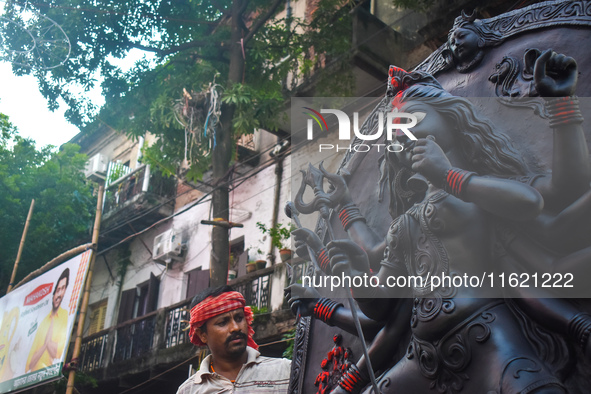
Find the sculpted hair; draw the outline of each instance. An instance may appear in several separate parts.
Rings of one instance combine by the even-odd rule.
[[[402,93],[400,102],[423,101],[436,110],[448,121],[448,125],[454,129],[462,155],[467,164],[466,170],[473,171],[480,175],[493,175],[502,177],[527,174],[527,169],[518,152],[512,145],[509,139],[506,135],[496,132],[491,122],[478,114],[473,104],[466,99],[453,96],[429,79],[427,84],[420,83],[411,86]],[[394,218],[403,213],[421,198],[421,194],[409,189],[407,185],[407,180],[415,174],[411,170],[402,166],[394,154],[388,154],[386,149],[385,162],[390,192],[390,214]]]
[[[491,29],[479,19],[475,19],[473,15],[469,16],[464,14],[455,18],[454,24],[448,34],[448,43],[453,33],[458,29],[468,29],[476,33],[482,41],[481,47],[499,45],[503,40],[503,36]]]

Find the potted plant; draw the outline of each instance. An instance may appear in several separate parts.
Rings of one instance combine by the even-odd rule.
[[[272,245],[278,249],[280,254],[281,260],[284,262],[290,259],[292,255],[292,251],[289,247],[286,241],[290,238],[292,229],[292,225],[285,226],[281,223],[277,223],[275,226],[269,227],[259,221],[255,224],[264,235],[268,235],[271,239]]]
[[[256,260],[255,265],[256,263],[256,268],[257,270],[264,269],[266,267],[267,261],[265,260]]]
[[[284,262],[285,262],[291,259],[293,253],[291,249],[281,249],[279,250],[281,261]]]
[[[248,262],[246,265],[246,270],[247,274],[250,273],[254,272],[257,268],[257,266],[256,262],[252,261],[248,261]]]

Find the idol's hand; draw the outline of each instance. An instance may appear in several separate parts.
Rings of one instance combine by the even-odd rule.
[[[534,81],[536,89],[541,97],[561,97],[574,95],[576,87],[578,74],[578,69],[576,61],[572,58],[562,54],[558,54],[549,49],[541,54],[536,61],[534,67]]]
[[[417,140],[412,152],[413,152],[412,161],[412,168],[415,172],[419,173],[429,180],[433,184],[438,187],[442,187],[444,178],[447,171],[452,167],[447,157],[439,145],[435,141],[434,137],[429,136],[425,139],[421,139]]]
[[[297,315],[299,310],[300,316],[311,316],[315,306],[320,298],[320,294],[312,287],[305,287],[298,284],[294,284],[284,289],[285,297],[291,310],[294,315]]]
[[[333,275],[341,276],[340,275],[362,276],[369,273],[370,269],[368,257],[365,251],[358,245],[354,242],[348,239],[342,240],[332,240],[327,246],[328,253],[330,258],[331,271]]]
[[[296,250],[296,254],[303,259],[310,261],[308,246],[316,256],[320,252],[324,245],[316,233],[306,228],[300,228],[292,231],[291,233],[294,239],[294,245]]]

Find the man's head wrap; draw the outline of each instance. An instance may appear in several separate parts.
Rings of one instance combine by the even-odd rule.
[[[251,308],[245,305],[245,300],[242,294],[233,290],[229,292],[225,292],[217,296],[212,296],[208,297],[198,304],[193,307],[190,312],[190,326],[189,337],[192,343],[198,346],[206,346],[199,337],[197,328],[202,327],[205,323],[209,319],[219,315],[236,309],[243,308],[246,321],[248,325],[248,334],[247,345],[258,350],[258,346],[253,339],[254,331],[252,327],[253,315]]]

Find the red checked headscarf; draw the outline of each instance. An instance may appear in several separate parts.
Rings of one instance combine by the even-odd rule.
[[[210,296],[192,308],[190,314],[190,327],[189,336],[192,343],[198,346],[206,346],[199,338],[197,329],[204,325],[207,320],[218,315],[237,309],[243,308],[246,321],[248,325],[248,334],[247,345],[258,350],[258,346],[253,339],[254,331],[252,327],[253,318],[253,314],[250,307],[245,306],[245,300],[242,294],[235,291],[221,293],[219,296]]]

